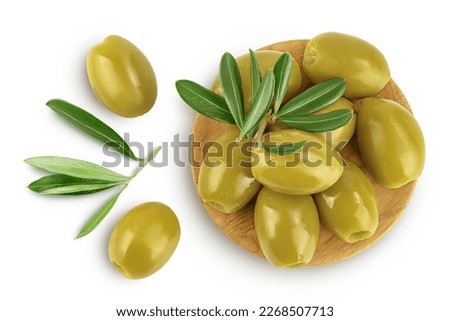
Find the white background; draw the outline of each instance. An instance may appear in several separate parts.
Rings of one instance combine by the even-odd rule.
[[[47,1],[2,1],[0,8],[0,41],[1,167],[2,171],[0,237],[0,320],[116,320],[115,308],[148,308],[156,306],[246,308],[257,311],[260,306],[333,305],[335,314],[332,320],[357,320],[404,319],[415,316],[432,320],[443,320],[447,312],[449,279],[448,240],[449,219],[447,183],[449,179],[447,126],[449,85],[448,15],[442,1],[246,1],[242,0],[212,1]],[[86,197],[58,198],[39,196],[27,190],[26,185],[44,174],[24,164],[23,159],[40,155],[56,155],[74,157],[101,163],[105,158],[98,143],[68,126],[44,105],[48,99],[59,97],[82,106],[105,121],[120,133],[130,132],[132,140],[142,142],[169,142],[176,133],[187,140],[195,115],[179,99],[173,86],[176,79],[187,78],[208,85],[214,77],[221,54],[227,50],[236,55],[277,41],[308,38],[325,31],[345,32],[364,38],[377,46],[385,55],[391,67],[392,76],[406,95],[423,130],[427,145],[426,167],[409,206],[400,220],[384,238],[368,250],[349,260],[328,266],[290,270],[277,270],[264,261],[246,252],[225,237],[209,219],[196,195],[188,167],[146,168],[125,191],[107,218],[91,235],[79,240],[72,239],[89,217],[112,194],[102,193]],[[147,55],[155,70],[159,84],[158,100],[152,111],[139,119],[124,119],[109,112],[99,103],[89,87],[85,70],[85,59],[89,48],[110,34],[118,34],[132,41]],[[176,252],[165,267],[149,278],[138,281],[125,280],[108,262],[106,247],[110,231],[121,215],[137,204],[152,200],[161,201],[171,206],[178,215],[182,228],[182,236]],[[118,167],[118,171],[129,173],[133,168]],[[187,149],[181,155],[186,159]]]

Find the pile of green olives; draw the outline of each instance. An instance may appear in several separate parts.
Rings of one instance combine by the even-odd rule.
[[[423,136],[418,123],[410,111],[394,101],[375,97],[391,79],[388,65],[382,53],[371,44],[361,39],[345,34],[331,32],[316,36],[308,42],[301,62],[294,59],[288,86],[288,98],[299,93],[303,79],[315,84],[333,77],[345,78],[347,86],[342,98],[317,113],[324,113],[339,109],[348,109],[354,112],[352,119],[342,127],[327,133],[310,133],[291,128],[279,123],[270,123],[260,141],[249,148],[243,140],[239,140],[239,129],[234,126],[216,140],[225,152],[219,155],[216,147],[209,149],[199,171],[198,190],[203,202],[227,214],[234,215],[245,207],[254,205],[254,224],[258,241],[264,255],[276,268],[306,266],[313,258],[317,248],[321,223],[342,242],[353,243],[371,238],[377,229],[379,221],[379,206],[373,183],[367,174],[358,166],[341,156],[340,152],[347,142],[354,138],[369,176],[386,189],[397,189],[415,180],[420,176],[424,166],[425,148]],[[242,79],[246,112],[251,104],[249,65],[250,59],[248,54],[236,59]],[[273,154],[260,146],[266,141],[279,145],[304,141],[308,142],[300,149],[289,154]],[[274,66],[276,59],[283,53],[276,51],[262,50],[256,52],[261,74]],[[220,95],[220,82],[217,77],[212,86],[213,91]]]

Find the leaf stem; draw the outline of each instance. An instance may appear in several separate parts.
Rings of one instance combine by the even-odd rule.
[[[142,166],[140,162],[140,164],[138,168],[135,171],[132,176],[128,179],[127,183],[128,183],[142,171],[147,164],[149,164],[150,161],[154,159],[154,157],[158,154],[161,149],[161,146],[157,146],[156,148],[152,150],[148,156],[142,160]]]
[[[255,134],[252,140],[253,144],[254,144],[257,146],[258,146],[260,142],[271,117],[271,109],[261,121],[259,125],[258,129]]]
[[[128,178],[120,187],[117,193],[97,212],[91,217],[75,238],[78,239],[85,236],[94,230],[98,225],[110,211],[119,197],[123,190],[125,190],[128,185],[142,170],[158,153],[161,149],[161,146],[158,146],[145,158],[143,164],[138,167],[135,171],[133,175]]]

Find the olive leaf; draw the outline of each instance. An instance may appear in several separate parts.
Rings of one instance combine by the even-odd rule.
[[[275,115],[278,111],[285,96],[288,86],[289,79],[291,71],[292,64],[291,57],[289,53],[283,53],[279,58],[276,63],[274,67],[275,81],[275,90],[274,111]]]
[[[352,112],[343,110],[320,115],[307,116],[328,106],[338,100],[344,92],[346,87],[346,79],[338,78],[332,78],[324,81],[304,91],[288,101],[285,105],[281,107],[287,91],[292,65],[292,58],[289,53],[281,54],[274,67],[273,76],[269,76],[262,79],[258,60],[255,52],[250,49],[250,69],[252,104],[250,112],[245,116],[244,109],[242,81],[236,60],[230,53],[225,53],[222,57],[220,63],[220,79],[224,98],[197,84],[187,80],[180,80],[176,82],[177,89],[182,99],[195,110],[211,118],[224,122],[235,124],[241,129],[240,137],[258,135],[255,131],[258,127],[264,129],[267,124],[264,118],[274,99],[274,112],[269,121],[280,121],[292,127],[309,131],[319,132],[333,130],[346,124],[352,117]],[[257,142],[260,137],[253,137]]]
[[[38,168],[46,170],[53,173],[66,175],[78,178],[101,180],[113,182],[122,182],[129,179],[125,176],[95,164],[86,161],[70,158],[54,156],[43,156],[41,157],[35,157],[26,159],[25,162]]]
[[[121,154],[134,160],[140,160],[133,152],[129,146],[122,137],[102,121],[93,115],[79,107],[60,99],[51,99],[45,104],[60,116],[87,134],[101,142],[108,145]]]
[[[311,132],[322,132],[334,130],[346,124],[353,116],[353,111],[348,109],[341,109],[333,111],[327,113],[316,115],[303,116],[293,117],[287,117],[279,118],[281,122],[291,127],[301,130]]]
[[[224,98],[218,95],[212,91],[190,80],[178,80],[176,83],[176,88],[180,96],[184,102],[196,111],[208,117],[218,121],[232,124],[236,123],[226,103]]]
[[[74,239],[78,239],[84,236],[85,236],[94,230],[101,222],[111,210],[125,187],[124,187],[120,190],[107,202],[93,215],[83,227],[80,231]]]
[[[255,100],[258,89],[260,85],[262,79],[260,71],[259,64],[257,57],[254,51],[250,49],[249,51],[250,55],[250,68],[251,82],[252,98],[252,102]]]
[[[239,136],[243,137],[248,134],[252,135],[255,129],[256,129],[263,118],[267,113],[271,104],[274,95],[275,77],[273,71],[269,70],[266,74],[259,87],[258,91],[252,104],[252,108],[247,116],[243,127]]]
[[[220,76],[222,91],[223,96],[234,119],[238,127],[242,129],[244,122],[244,109],[243,96],[242,85],[241,81],[240,74],[237,63],[235,59],[231,54],[227,52],[222,56],[220,64]]]
[[[45,195],[80,195],[96,193],[121,184],[121,182],[112,182],[100,180],[78,178],[61,174],[52,174],[54,175],[45,176],[29,184],[27,188],[37,193]]]
[[[273,153],[281,155],[285,155],[293,153],[297,151],[303,147],[307,142],[308,141],[301,141],[301,142],[285,144],[277,145],[279,146],[271,145],[262,145],[261,147],[266,151],[270,153]]]
[[[320,110],[333,103],[341,97],[345,90],[346,82],[343,78],[331,78],[316,85],[306,90],[290,100],[277,113],[278,118],[282,119],[288,117],[299,116],[303,116],[314,112]]]
[[[89,113],[78,107],[60,99],[48,100],[47,105],[59,115],[74,125],[98,140],[112,147],[122,154],[140,162],[138,167],[132,176],[128,177],[93,163],[77,159],[55,156],[45,156],[28,158],[24,161],[32,166],[54,173],[51,175],[45,176],[29,184],[28,188],[37,193],[48,195],[79,195],[95,193],[120,185],[120,190],[92,216],[75,238],[82,237],[93,231],[113,207],[121,193],[138,174],[161,150],[161,146],[156,147],[146,159],[140,159],[135,156],[125,141],[107,125]]]

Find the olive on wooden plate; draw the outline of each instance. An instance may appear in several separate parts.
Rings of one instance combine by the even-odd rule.
[[[316,206],[311,195],[289,195],[278,193],[263,186],[258,195],[254,211],[254,219],[257,238],[263,252],[268,261],[277,267],[296,267],[305,265],[313,258],[318,242],[320,227],[319,218]]]
[[[418,123],[412,114],[395,101],[378,98],[367,98],[362,100],[357,117],[357,141],[363,159],[371,172],[379,183],[388,188],[398,188],[418,178],[421,174],[424,166],[425,156],[425,146],[423,134]]]
[[[250,152],[246,153],[246,143],[244,142],[238,143],[236,141],[240,134],[238,127],[232,127],[211,144],[204,158],[200,169],[198,181],[198,192],[203,202],[225,213],[233,213],[244,207],[256,194],[262,185],[253,177],[250,167],[251,163]],[[248,143],[247,148],[251,148]]]
[[[376,197],[374,189],[370,180],[359,167],[347,160],[343,174],[336,183],[326,190],[314,195],[314,199],[316,203],[319,213],[321,222],[332,232],[342,240],[348,243],[353,243],[371,237],[377,228],[378,224],[378,210]]]
[[[343,170],[343,160],[340,155],[332,146],[328,145],[313,134],[293,129],[287,129],[265,134],[262,139],[263,144],[277,146],[302,142],[306,140],[306,144],[299,150],[288,154],[277,154],[271,153],[260,147],[253,148],[251,172],[258,182],[271,189],[278,192],[293,195],[304,195],[313,194],[325,190],[336,182],[342,174]]]
[[[318,83],[327,79],[335,77],[340,77],[346,79],[347,85],[344,96],[348,98],[358,98],[371,96],[381,91],[386,84],[390,79],[390,71],[385,58],[381,52],[375,47],[366,41],[350,35],[333,32],[318,35],[311,39],[305,48],[305,52],[303,60],[303,68],[306,74],[314,83]]]

